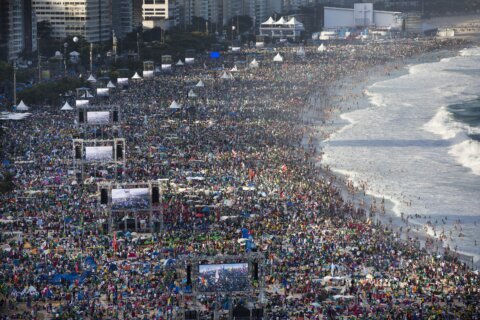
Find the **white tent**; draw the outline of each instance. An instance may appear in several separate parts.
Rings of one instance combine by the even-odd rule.
[[[323,43],[317,48],[318,53],[319,52],[323,52],[327,49],[326,48]]]
[[[197,97],[197,95],[192,89],[188,92],[188,96],[189,98],[193,98]]]
[[[131,79],[134,80],[141,80],[142,79],[139,75],[137,71]]]
[[[22,99],[21,101],[16,108],[17,111],[28,111],[29,109],[29,108],[23,101]]]
[[[111,82],[113,81],[109,81],[107,85],[107,88],[115,88],[115,85]]]
[[[282,16],[278,21],[273,24],[276,25],[282,25],[287,23],[287,22]]]
[[[258,68],[259,66],[259,64],[257,60],[255,59],[250,62],[250,67],[254,68]]]
[[[38,293],[38,292],[35,287],[31,286],[29,287],[24,289],[21,293],[23,295],[37,295]]]
[[[178,66],[183,66],[184,64],[180,58],[176,64]]]
[[[229,71],[233,72],[237,72],[238,70],[237,66],[236,65]]]
[[[176,110],[181,108],[181,106],[174,100],[169,107],[169,109],[176,109]]]
[[[66,101],[62,108],[59,110],[65,111],[70,110],[74,110],[74,108],[69,105],[68,101]]]
[[[277,54],[273,59],[274,62],[283,62],[283,57],[279,54],[281,53],[277,53]]]
[[[301,47],[297,50],[296,54],[299,56],[304,57],[305,55],[305,49],[302,47]]]
[[[86,80],[93,83],[94,83],[98,82],[97,81],[93,75],[90,75],[88,79]]]
[[[221,77],[221,79],[225,79],[228,80],[233,79],[233,76],[230,74],[226,74],[228,73],[224,71],[224,72]]]
[[[286,21],[286,25],[288,25],[297,29],[303,30],[304,29],[304,25],[300,22],[294,17],[292,17],[287,23]]]
[[[198,80],[200,81],[196,84],[196,87],[204,87],[204,84],[202,80]]]
[[[269,17],[269,19],[261,24],[262,25],[272,25],[276,22],[275,21],[272,17]]]

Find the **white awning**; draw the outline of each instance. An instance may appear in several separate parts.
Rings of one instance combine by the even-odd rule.
[[[287,21],[282,17],[281,18],[273,24],[277,25],[281,25],[286,24]]]
[[[179,109],[182,107],[174,100],[169,107],[169,109]]]
[[[139,76],[138,72],[135,72],[134,76],[130,79],[135,80],[140,80],[143,79]]]
[[[250,63],[250,66],[253,68],[258,68],[259,66],[259,64],[255,58],[254,61],[253,59]]]
[[[69,110],[74,110],[74,108],[69,105],[68,101],[67,101],[60,110],[66,111]]]
[[[197,97],[197,95],[192,89],[188,92],[188,96],[189,98],[193,98]]]
[[[274,62],[283,62],[283,57],[279,54],[281,53],[277,53],[277,54],[273,59]]]
[[[318,53],[319,52],[323,52],[327,49],[326,48],[323,43],[317,48]]]
[[[115,88],[115,86],[110,80],[107,85],[107,88]]]
[[[184,64],[180,58],[176,64],[178,66],[183,66]]]
[[[276,22],[275,21],[272,17],[269,17],[269,19],[261,24],[262,25],[272,25]]]
[[[200,80],[196,85],[196,87],[204,87],[204,84],[202,80]]]
[[[233,72],[237,72],[238,70],[236,65],[229,71]]]
[[[23,101],[22,99],[21,101],[16,108],[17,111],[28,111],[29,109],[29,108]]]
[[[94,83],[98,82],[97,81],[93,75],[90,75],[88,79],[86,80],[93,83]]]

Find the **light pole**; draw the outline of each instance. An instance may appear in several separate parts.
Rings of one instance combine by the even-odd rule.
[[[40,38],[37,34],[37,58],[38,76],[38,81],[40,84],[41,80],[41,63],[40,46]]]
[[[16,108],[17,102],[16,104],[17,98],[16,91],[17,93],[16,84],[16,73],[17,69],[16,60],[14,60],[13,65],[14,76],[13,78],[14,86],[13,90],[14,98],[14,105]]]
[[[91,75],[93,75],[93,43],[90,43],[90,67]]]
[[[66,41],[64,44],[64,74],[65,78],[67,74],[67,50],[68,44]]]
[[[231,36],[232,42],[233,44],[233,35],[236,28],[233,24],[232,26],[232,31]]]

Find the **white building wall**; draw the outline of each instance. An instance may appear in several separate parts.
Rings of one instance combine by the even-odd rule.
[[[395,28],[401,28],[402,24],[402,22],[399,16],[399,13],[394,12],[378,11],[374,11],[374,22],[376,27],[382,28],[386,28],[390,27]]]
[[[354,14],[354,10],[352,9],[339,8],[325,7],[324,12],[324,27],[328,29],[332,28],[343,27],[354,27],[355,25]]]

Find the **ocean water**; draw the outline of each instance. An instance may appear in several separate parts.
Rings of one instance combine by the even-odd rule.
[[[435,62],[409,65],[407,74],[373,84],[367,88],[366,93],[370,103],[369,107],[345,113],[340,116],[346,125],[321,143],[324,153],[323,162],[335,171],[348,177],[358,186],[365,185],[368,194],[391,200],[394,214],[421,215],[422,219],[411,219],[413,223],[432,236],[439,236],[443,233],[446,237],[445,245],[460,252],[474,256],[475,261],[479,261],[480,253],[480,48],[469,48],[461,51],[458,55]],[[432,224],[428,227],[424,226],[428,220]]]

